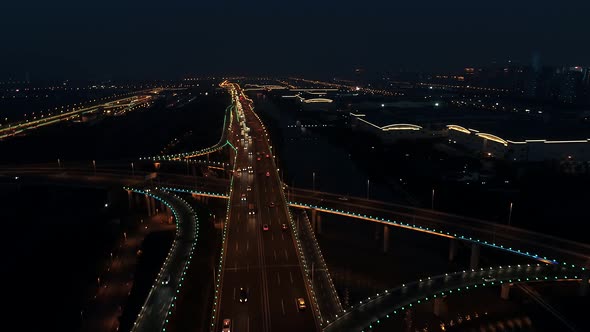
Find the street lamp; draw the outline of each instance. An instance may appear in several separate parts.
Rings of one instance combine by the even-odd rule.
[[[370,179],[367,179],[367,199],[369,199],[370,185]]]
[[[313,173],[313,177],[311,178],[313,178],[312,185],[312,190],[315,191],[315,170]]]
[[[134,164],[135,163],[131,162],[132,176],[134,176]]]
[[[513,202],[510,202],[509,211],[508,224],[510,227],[511,223],[511,219],[513,207]]]
[[[93,165],[94,173],[96,173],[96,161],[95,160],[91,161],[93,162]]]
[[[433,187],[432,191],[431,200],[431,209],[434,209],[434,200],[435,194],[435,190]]]

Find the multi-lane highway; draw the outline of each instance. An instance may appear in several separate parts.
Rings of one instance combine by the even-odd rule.
[[[240,96],[246,123],[251,130],[252,144],[239,143],[235,169],[241,169],[234,179],[234,186],[230,200],[231,205],[222,278],[221,297],[215,330],[221,330],[223,319],[231,319],[232,331],[312,331],[317,330],[313,309],[297,250],[296,242],[292,236],[292,227],[278,174],[265,129],[248,104]],[[245,293],[240,291],[240,287],[247,291],[247,302],[239,302]],[[300,297],[305,301],[305,308],[300,307],[297,301]],[[238,90],[236,95],[242,96]]]

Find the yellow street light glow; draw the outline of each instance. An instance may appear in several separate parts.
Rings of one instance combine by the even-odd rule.
[[[493,141],[504,145],[505,146],[509,145],[507,144],[509,143],[505,140],[499,137],[492,134],[486,133],[476,133],[477,136]]]
[[[467,134],[471,134],[471,131],[461,126],[457,125],[447,125],[447,127],[448,129],[457,131],[462,132]]]

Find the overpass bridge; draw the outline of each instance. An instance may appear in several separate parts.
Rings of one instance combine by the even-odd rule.
[[[479,246],[487,247],[527,257],[548,264],[573,265],[590,269],[590,245],[559,238],[549,235],[466,217],[391,203],[354,197],[346,197],[334,194],[291,187],[288,187],[287,200],[289,206],[311,211],[312,223],[317,231],[321,231],[321,213],[343,216],[384,225],[384,247],[387,247],[389,228],[394,227],[406,229],[450,239],[449,252],[450,260],[456,254],[457,246],[456,240],[472,244],[472,268],[476,268],[479,254]],[[0,168],[0,175],[24,177],[56,183],[93,183],[100,186],[137,185],[146,182],[145,177],[153,172],[137,171],[133,176],[129,170],[96,168],[96,171],[86,168],[30,167],[22,168]],[[229,191],[229,180],[221,178],[179,175],[180,174],[158,172],[158,179],[153,184],[164,190],[227,199]]]
[[[389,289],[370,297],[347,310],[339,317],[327,325],[322,331],[326,332],[347,331],[364,331],[376,328],[383,320],[404,314],[405,309],[409,309],[418,304],[432,302],[435,315],[440,309],[441,303],[445,296],[466,293],[477,288],[495,286],[501,286],[501,297],[507,299],[510,287],[514,284],[520,283],[574,281],[581,281],[583,288],[587,289],[590,281],[587,271],[583,271],[579,268],[574,268],[541,264],[528,265],[504,266],[475,269],[424,278]]]
[[[288,195],[291,206],[310,210],[315,218],[316,228],[321,229],[321,218],[316,217],[321,213],[339,215],[372,222],[382,224],[384,228],[384,250],[388,245],[388,235],[390,227],[402,228],[451,239],[449,254],[451,260],[456,253],[456,241],[469,242],[472,246],[472,255],[471,262],[472,268],[476,268],[478,264],[480,246],[487,247],[525,256],[538,261],[550,264],[566,264],[590,268],[590,245],[564,239],[549,235],[518,228],[477,219],[391,203],[354,197],[346,197],[329,193],[312,191],[303,189],[291,188]]]

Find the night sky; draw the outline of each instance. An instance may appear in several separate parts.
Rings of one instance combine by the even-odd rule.
[[[8,78],[23,79],[28,71],[30,79],[130,79],[177,78],[189,75],[226,74],[290,74],[316,77],[340,73],[350,73],[356,67],[364,67],[367,71],[406,70],[448,70],[510,59],[529,64],[533,54],[540,54],[541,64],[569,64],[590,65],[590,0],[560,1],[531,0],[457,1],[424,0],[412,1],[341,0],[261,1],[151,1],[122,0],[84,1],[11,0],[0,3],[0,80]]]

